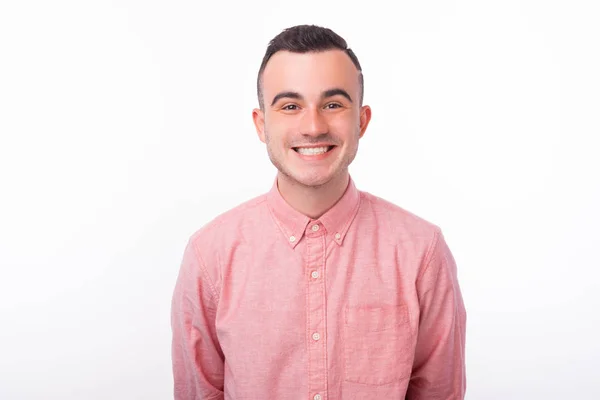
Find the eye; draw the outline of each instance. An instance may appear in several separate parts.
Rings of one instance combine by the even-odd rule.
[[[324,107],[327,109],[333,109],[340,108],[341,106],[340,104],[336,103],[329,103]]]
[[[288,104],[284,106],[283,105],[282,110],[290,111],[297,110],[298,108],[298,106],[294,104]]]

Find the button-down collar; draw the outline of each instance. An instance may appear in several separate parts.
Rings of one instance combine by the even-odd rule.
[[[267,196],[269,208],[276,222],[289,245],[293,248],[298,244],[304,235],[309,223],[319,221],[325,229],[329,238],[334,241],[339,245],[342,245],[346,234],[352,222],[358,211],[360,203],[360,193],[357,189],[351,177],[343,195],[337,203],[316,220],[304,215],[290,206],[281,195],[278,188],[277,178]]]

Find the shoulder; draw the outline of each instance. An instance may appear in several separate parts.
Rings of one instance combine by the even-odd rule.
[[[244,242],[247,232],[256,229],[256,224],[264,220],[267,211],[265,194],[251,199],[237,206],[218,215],[191,234],[186,247],[186,256],[193,261],[190,265],[196,265],[195,273],[202,273],[203,278],[208,280],[217,294],[222,284],[222,267],[227,264],[229,256],[239,243]]]
[[[190,242],[194,243],[197,248],[206,248],[211,243],[228,239],[233,240],[241,234],[243,234],[244,227],[262,218],[266,210],[266,194],[262,194],[246,201],[233,208],[226,211],[216,216],[195,231],[190,238]]]
[[[441,227],[431,221],[408,210],[392,202],[366,192],[361,192],[361,209],[363,209],[364,218],[371,221],[381,228],[402,253],[411,255],[417,262],[415,275],[421,275],[425,266],[430,264],[432,259],[438,259],[444,256],[445,252],[449,253]]]
[[[396,233],[416,237],[427,237],[432,238],[440,233],[441,230],[439,226],[431,221],[408,210],[390,201],[374,195],[368,192],[361,191],[361,208],[368,218],[373,218],[386,225]]]

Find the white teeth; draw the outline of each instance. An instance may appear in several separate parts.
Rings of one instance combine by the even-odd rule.
[[[325,153],[328,149],[328,147],[307,148],[305,148],[299,147],[300,148],[297,148],[298,153],[299,153],[303,155],[316,155]]]

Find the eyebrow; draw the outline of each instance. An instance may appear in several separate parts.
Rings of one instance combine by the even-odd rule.
[[[353,101],[350,95],[344,90],[340,88],[334,88],[326,91],[321,95],[322,99],[335,96],[337,95],[341,95],[347,99],[349,100],[347,101],[353,102]]]
[[[286,92],[281,92],[276,95],[273,99],[271,105],[272,106],[279,100],[283,98],[288,98],[300,100],[304,98],[297,92],[288,91],[284,91]]]
[[[344,89],[338,88],[334,88],[325,91],[322,93],[321,98],[322,99],[335,96],[337,95],[341,95],[347,99],[351,102],[353,101],[350,95]],[[289,91],[284,91],[286,92],[281,92],[276,95],[273,99],[271,105],[272,106],[279,100],[283,98],[287,98],[301,100],[303,99],[303,96],[297,92]]]

